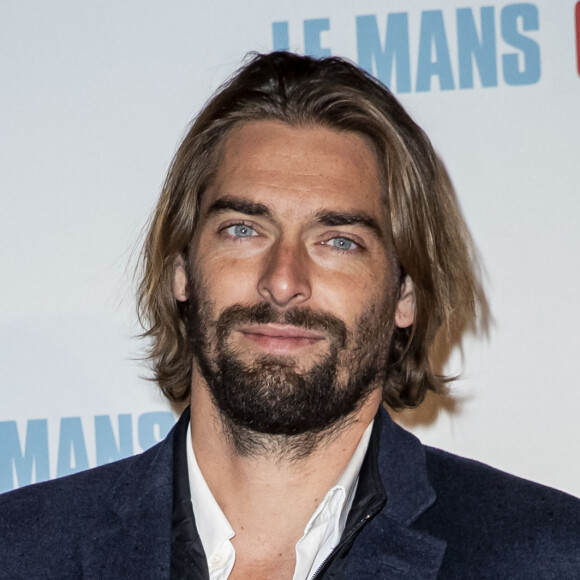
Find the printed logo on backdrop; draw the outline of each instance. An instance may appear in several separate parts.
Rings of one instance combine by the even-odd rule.
[[[32,419],[27,421],[25,430],[19,430],[16,421],[0,421],[0,493],[33,483],[67,475],[93,467],[90,463],[87,442],[88,424],[79,417],[62,417],[60,421],[57,441],[50,440],[49,419]],[[90,426],[95,446],[94,455],[97,466],[130,456],[137,452],[146,450],[164,438],[172,427],[175,421],[173,414],[169,412],[146,412],[135,417],[130,414],[117,415],[115,421],[111,415],[100,415],[94,416]],[[56,449],[56,462],[52,461],[51,452]],[[134,426],[137,436],[134,442]],[[50,469],[54,462],[56,468]]]
[[[476,75],[482,87],[496,87],[501,84],[516,86],[536,84],[541,77],[540,47],[534,35],[539,29],[539,14],[537,6],[531,3],[507,4],[500,10],[490,5],[478,9],[458,8],[452,17],[441,10],[427,10],[419,13],[403,12],[389,13],[385,16],[369,15],[356,16],[353,24],[356,38],[358,64],[397,93],[426,92],[438,87],[442,90],[467,89],[474,88]],[[291,29],[287,21],[272,23],[273,46],[274,50],[288,50],[301,33],[305,53],[315,57],[331,56],[331,47],[323,46],[323,34],[331,29],[330,18],[303,20],[302,30]],[[451,58],[450,43],[451,36],[457,47],[456,58]],[[381,34],[380,29],[386,18],[385,32]],[[416,53],[415,62],[410,61]]]

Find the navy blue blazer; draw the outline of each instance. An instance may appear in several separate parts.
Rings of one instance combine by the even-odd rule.
[[[580,580],[580,499],[512,476],[479,463],[422,445],[415,437],[392,422],[384,410],[380,410],[364,466],[383,489],[386,498],[377,514],[367,520],[340,556],[344,561],[339,573],[324,574],[320,577],[363,580],[400,579],[539,579]],[[143,454],[61,479],[25,487],[0,496],[0,579],[38,578],[163,579],[170,575],[173,480],[173,429],[168,438]]]

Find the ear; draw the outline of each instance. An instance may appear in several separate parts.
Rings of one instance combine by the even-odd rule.
[[[397,305],[394,318],[396,326],[400,328],[406,328],[412,325],[414,321],[415,311],[415,294],[413,281],[407,274],[401,288],[400,298]]]
[[[182,302],[187,301],[189,295],[185,262],[183,256],[179,255],[174,261],[173,266],[173,282],[172,286],[173,294],[176,300]]]

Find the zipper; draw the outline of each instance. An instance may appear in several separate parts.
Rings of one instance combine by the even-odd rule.
[[[316,580],[316,579],[321,571],[331,559],[333,559],[336,554],[352,537],[356,533],[370,520],[373,514],[369,513],[353,527],[349,531],[320,565],[315,572],[310,578],[310,580]]]

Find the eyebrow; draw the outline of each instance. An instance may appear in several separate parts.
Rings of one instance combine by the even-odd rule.
[[[384,236],[381,227],[377,220],[365,212],[338,212],[326,210],[318,211],[315,217],[315,221],[321,225],[332,226],[357,225],[367,228],[375,234],[378,238],[382,240]]]
[[[263,216],[272,218],[272,214],[269,208],[265,204],[252,202],[234,197],[223,197],[213,202],[206,211],[206,217],[216,214],[229,211],[233,211],[252,216]]]
[[[328,210],[321,210],[316,213],[313,221],[318,224],[328,226],[336,226],[355,225],[365,227],[373,233],[381,240],[385,237],[378,221],[366,212],[340,212]],[[253,202],[239,198],[227,196],[216,200],[209,207],[206,212],[206,217],[225,212],[232,211],[252,216],[262,216],[273,219],[272,213],[269,207],[262,203]]]

